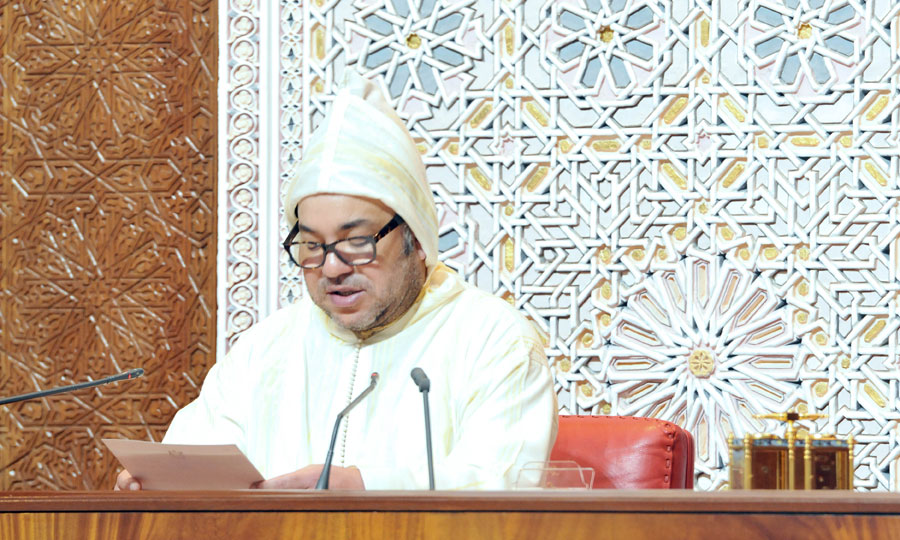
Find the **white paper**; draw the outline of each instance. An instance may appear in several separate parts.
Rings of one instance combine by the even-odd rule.
[[[142,488],[146,490],[205,490],[248,489],[254,482],[263,481],[263,477],[243,453],[234,445],[191,445],[169,444],[121,439],[101,439],[130,474],[141,482]]]

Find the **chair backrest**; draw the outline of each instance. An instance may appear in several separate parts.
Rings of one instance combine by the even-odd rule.
[[[554,461],[573,461],[583,467],[589,467],[595,470],[593,489],[604,489],[693,488],[694,462],[694,442],[690,433],[671,422],[652,418],[613,416],[586,416],[564,415],[559,417],[558,435],[550,459]]]

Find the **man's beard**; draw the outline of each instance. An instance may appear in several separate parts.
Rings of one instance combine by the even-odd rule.
[[[383,297],[377,299],[369,309],[365,317],[353,321],[346,325],[324,306],[319,305],[337,325],[358,335],[389,324],[404,315],[413,304],[424,286],[425,278],[424,274],[417,263],[417,258],[414,251],[398,262],[396,278],[389,280],[390,286]],[[323,277],[319,279],[317,286],[320,294],[324,294],[328,287],[339,283],[345,285],[354,286],[353,280],[355,276],[351,275],[346,280],[336,281]]]

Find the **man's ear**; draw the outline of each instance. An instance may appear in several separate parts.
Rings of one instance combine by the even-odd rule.
[[[416,252],[419,256],[420,260],[425,261],[427,257],[425,252],[418,241],[417,239],[416,242]]]

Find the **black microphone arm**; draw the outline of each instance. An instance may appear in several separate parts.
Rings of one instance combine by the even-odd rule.
[[[417,367],[411,371],[411,376],[413,380],[418,387],[423,396],[426,439],[427,460],[429,479],[429,490],[435,490],[433,462],[432,442],[428,394],[430,389],[430,380],[421,368]]]
[[[339,428],[342,419],[360,402],[373,390],[379,378],[378,372],[371,374],[371,380],[369,386],[339,413],[335,421],[332,435],[325,461],[324,466],[316,485],[315,489],[320,490],[328,489],[330,474],[330,469]]]
[[[110,383],[122,380],[126,380],[136,378],[142,376],[145,371],[141,368],[136,368],[128,371],[101,379],[47,390],[33,392],[7,398],[0,398],[0,405],[8,404],[26,400],[40,398],[57,394],[80,390]]]

